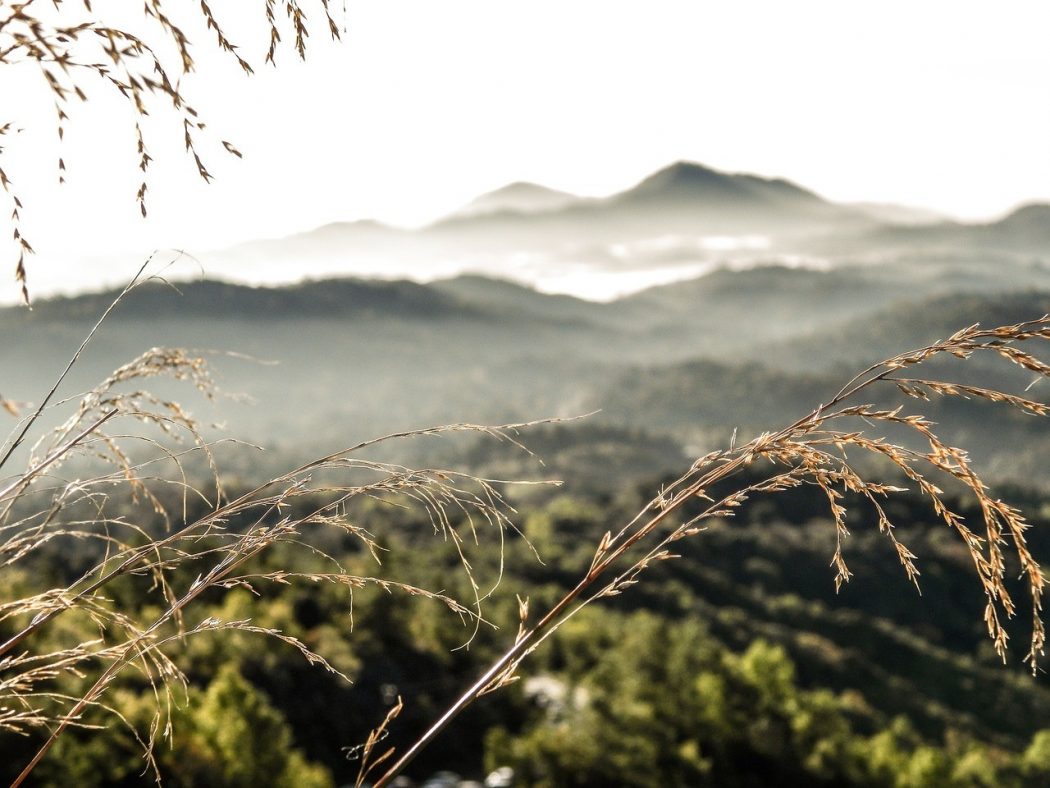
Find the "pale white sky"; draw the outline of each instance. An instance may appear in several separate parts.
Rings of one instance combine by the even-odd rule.
[[[589,196],[611,193],[676,159],[696,160],[718,168],[787,177],[836,200],[888,201],[928,207],[971,219],[999,214],[1024,201],[1050,199],[1050,4],[1043,0],[982,2],[929,0],[672,2],[619,0],[348,0],[344,43],[329,44],[318,28],[306,65],[286,54],[278,69],[261,68],[251,79],[200,50],[201,70],[184,84],[217,135],[231,140],[246,153],[242,162],[214,153],[209,164],[219,180],[205,187],[181,151],[178,131],[157,118],[149,220],[140,220],[133,198],[137,182],[130,116],[102,92],[72,120],[65,150],[69,184],[55,186],[53,111],[38,74],[13,67],[0,74],[3,115],[26,130],[6,148],[6,165],[23,193],[26,231],[41,255],[32,272],[40,293],[61,286],[48,275],[48,260],[92,260],[101,281],[114,278],[100,259],[110,252],[136,254],[167,245],[202,251],[253,238],[278,236],[333,221],[369,217],[405,224],[424,222],[511,180],[529,180]],[[241,16],[261,17],[261,0],[216,0],[214,10],[236,30]],[[262,59],[264,30],[252,26],[242,38],[246,53]]]

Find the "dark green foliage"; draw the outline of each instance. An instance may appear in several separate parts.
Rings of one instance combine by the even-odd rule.
[[[994,662],[979,619],[980,599],[965,558],[942,526],[926,522],[921,500],[899,495],[892,511],[923,572],[923,598],[909,586],[884,540],[859,512],[846,550],[855,579],[835,596],[827,563],[833,542],[818,496],[805,489],[756,500],[737,518],[683,543],[682,559],[661,564],[643,585],[573,619],[533,657],[521,682],[481,701],[417,761],[411,773],[421,777],[443,767],[480,776],[489,767],[512,764],[525,785],[763,785],[788,782],[818,785],[927,786],[1040,785],[1047,772],[1050,690],[1044,680]],[[506,625],[502,631],[481,630],[469,650],[458,649],[470,632],[442,607],[369,588],[354,591],[352,631],[345,590],[325,585],[263,585],[197,606],[193,616],[251,620],[302,639],[354,679],[353,685],[305,663],[296,650],[253,633],[235,632],[197,637],[173,653],[191,680],[189,698],[179,698],[172,741],[159,743],[155,754],[168,783],[234,786],[279,781],[292,769],[299,784],[351,781],[358,765],[346,759],[344,749],[362,741],[399,693],[407,702],[388,743],[403,746],[506,644],[517,615],[512,591],[528,588],[534,610],[548,604],[575,578],[599,535],[638,507],[634,495],[573,497],[549,490],[522,506],[520,523],[546,562],[540,566],[520,541],[508,544],[502,590],[489,601],[488,617]],[[351,570],[414,581],[461,597],[469,593],[451,546],[422,541],[431,525],[394,508],[365,503],[358,514],[390,549],[380,569],[359,550],[341,552],[341,561]],[[144,764],[132,729],[110,722],[105,731],[71,730],[40,769],[44,784],[141,784]],[[141,735],[148,732],[153,693],[129,672],[109,698]],[[16,769],[39,741],[0,737],[0,763]],[[307,569],[310,561],[277,548],[259,569]],[[40,555],[32,568],[63,577],[68,549]],[[498,556],[482,550],[471,557],[479,578],[495,578]],[[1042,520],[1037,518],[1031,546],[1042,557],[1050,550]],[[1034,513],[1050,508],[1047,499],[1030,492],[1014,498]],[[45,637],[86,637],[72,618]],[[150,598],[117,584],[112,591],[134,605]],[[5,595],[19,593],[10,574]]]
[[[548,786],[663,785],[754,786],[776,784],[896,786],[920,788],[931,785],[973,786],[1035,785],[1045,732],[1038,734],[1022,757],[954,733],[943,748],[926,745],[904,716],[892,719],[881,732],[871,733],[871,710],[860,691],[804,690],[796,680],[796,667],[783,648],[756,639],[741,654],[728,651],[697,622],[671,623],[641,611],[627,616],[595,615],[590,611],[564,629],[548,665],[557,671],[545,676],[547,697],[532,685],[543,702],[528,733],[515,737],[500,727],[487,735],[489,765],[512,763],[527,784]]]

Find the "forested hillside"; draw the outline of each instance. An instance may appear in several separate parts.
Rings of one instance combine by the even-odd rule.
[[[242,396],[212,404],[185,402],[205,422],[222,422],[225,435],[269,445],[298,457],[336,448],[386,432],[450,422],[503,423],[589,414],[579,451],[597,433],[614,434],[630,456],[629,433],[638,452],[649,442],[670,441],[693,453],[783,425],[832,395],[854,373],[883,357],[942,338],[970,323],[1008,324],[1050,312],[1050,286],[1031,269],[977,272],[957,267],[954,277],[912,278],[888,269],[807,270],[772,267],[714,273],[693,281],[653,289],[607,304],[539,293],[514,283],[467,276],[426,285],[400,281],[332,280],[271,289],[202,281],[169,286],[150,283],[132,293],[112,314],[74,370],[66,395],[87,387],[152,344],[204,350],[225,394]],[[29,402],[43,392],[113,293],[40,302],[31,314],[0,310],[0,325],[20,338],[0,348],[0,360],[18,373],[5,384],[4,397]],[[1043,484],[1039,469],[1047,459],[1042,420],[977,403],[935,401],[926,410],[994,476]],[[1027,388],[1032,376],[1002,360],[973,359],[950,371],[964,380],[994,379],[1018,392]],[[1027,392],[1039,400],[1042,385]]]
[[[819,491],[804,490],[762,499],[685,545],[681,559],[665,563],[633,591],[589,609],[538,651],[524,680],[479,704],[417,761],[412,773],[420,777],[443,768],[475,777],[509,764],[523,784],[742,785],[789,779],[829,785],[1041,785],[1049,773],[1050,687],[1022,669],[1015,653],[1006,667],[993,654],[980,618],[982,601],[966,552],[943,524],[932,521],[920,496],[896,496],[890,514],[901,525],[897,536],[918,555],[922,596],[907,580],[871,512],[856,508],[846,554],[855,578],[836,595],[828,562],[835,536]],[[174,745],[156,751],[171,784],[243,784],[285,771],[292,783],[321,785],[351,781],[358,765],[345,757],[348,747],[361,742],[398,693],[408,705],[391,732],[391,742],[405,744],[503,646],[511,632],[483,627],[465,650],[473,628],[437,603],[363,586],[350,597],[328,584],[255,582],[247,589],[198,607],[194,617],[245,618],[295,637],[326,655],[353,683],[307,664],[296,649],[247,632],[200,636],[173,652],[190,677],[189,702],[176,716]],[[574,581],[603,531],[628,518],[657,480],[640,478],[614,495],[578,495],[539,487],[518,503],[523,534],[506,545],[500,590],[486,605],[491,621],[514,621],[515,591],[541,609]],[[434,541],[426,519],[366,503],[355,514],[389,550],[381,567],[349,539],[340,543],[318,531],[311,539],[355,573],[418,583],[462,598],[470,593],[453,545]],[[142,767],[140,747],[129,730],[111,724],[104,730],[72,730],[41,768],[42,780],[71,785],[137,784]],[[85,546],[57,545],[2,581],[8,596],[30,586],[30,575],[69,580],[90,559]],[[132,723],[146,723],[150,686],[131,672],[116,687],[111,700]],[[1013,491],[1010,499],[1036,515],[1031,544],[1038,555],[1050,554],[1050,499]],[[469,551],[477,578],[485,585],[497,577],[499,552],[490,535]],[[40,738],[0,737],[2,778],[26,758]],[[312,571],[311,563],[279,549],[244,573]],[[133,605],[151,603],[130,577],[111,591]],[[49,632],[38,647],[88,635],[73,628]]]

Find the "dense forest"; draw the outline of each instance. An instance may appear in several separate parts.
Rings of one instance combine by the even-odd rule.
[[[855,577],[836,595],[828,563],[835,535],[819,490],[804,488],[755,500],[735,518],[717,521],[632,591],[583,610],[535,653],[522,680],[477,703],[411,767],[417,779],[443,769],[478,779],[500,767],[512,767],[518,785],[758,785],[789,781],[831,785],[960,786],[1041,785],[1050,777],[1050,687],[1021,669],[1016,653],[1005,667],[993,653],[980,617],[982,601],[966,552],[916,494],[894,497],[892,514],[921,567],[921,596],[906,578],[868,512],[856,507],[847,555]],[[407,597],[392,586],[351,588],[288,580],[284,576],[323,570],[320,560],[277,548],[244,573],[270,577],[197,604],[193,619],[250,620],[294,637],[325,656],[345,678],[307,662],[296,648],[251,632],[206,633],[170,649],[190,683],[174,690],[171,741],[159,741],[153,753],[168,785],[327,785],[350,782],[358,774],[354,751],[400,695],[407,705],[390,732],[390,742],[404,744],[507,644],[507,626],[477,630],[437,601]],[[606,528],[628,519],[660,479],[637,479],[631,484],[574,494],[542,485],[512,493],[522,533],[503,548],[487,533],[468,553],[475,575],[484,586],[502,578],[485,611],[489,621],[513,623],[520,593],[541,610],[574,582]],[[59,785],[139,784],[145,767],[141,745],[156,701],[145,677],[126,671],[106,698],[122,721],[97,708],[58,741],[54,755],[38,766],[41,782]],[[354,575],[411,582],[464,599],[471,591],[454,544],[435,538],[429,518],[398,507],[396,500],[361,502],[353,513],[385,547],[381,565],[353,539],[318,531],[308,537]],[[96,559],[87,541],[59,539],[3,579],[3,598],[16,598],[43,584],[65,584]],[[1050,553],[1050,497],[1014,488],[1009,498],[1037,516],[1031,542],[1037,556]],[[73,616],[41,634],[31,648],[44,651],[92,638],[91,616]],[[10,779],[41,741],[37,733],[0,737],[0,779]],[[146,579],[129,577],[113,583],[108,592],[128,608],[163,604]],[[555,466],[577,447],[551,428],[544,447]],[[517,449],[473,453],[480,467],[496,467]],[[83,680],[66,676],[61,691],[76,696]],[[0,626],[0,636],[11,636],[20,622],[8,618]],[[952,505],[973,516],[973,502],[959,497]]]

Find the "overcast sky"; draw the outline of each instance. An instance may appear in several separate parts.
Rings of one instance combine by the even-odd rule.
[[[343,44],[329,44],[317,30],[306,65],[286,54],[278,69],[262,69],[252,78],[200,51],[201,70],[183,84],[217,135],[231,140],[246,153],[243,162],[215,153],[209,165],[219,179],[205,188],[181,152],[178,133],[158,119],[150,219],[141,221],[133,200],[137,179],[129,114],[101,92],[71,122],[66,148],[69,184],[55,186],[53,111],[38,74],[9,67],[0,77],[3,114],[26,130],[6,150],[6,164],[24,194],[27,232],[46,261],[102,257],[175,245],[201,251],[252,238],[278,236],[333,221],[369,217],[402,224],[422,223],[508,181],[528,180],[589,196],[617,191],[673,160],[690,159],[723,169],[790,178],[832,199],[900,202],[970,218],[994,216],[1024,201],[1050,199],[1050,2],[878,1],[681,2],[586,0],[348,0]],[[263,2],[229,0],[212,4],[235,33],[247,6],[257,20]],[[259,27],[249,27],[242,38],[245,53],[258,56],[266,48]],[[45,291],[56,286],[43,269],[36,276]]]

